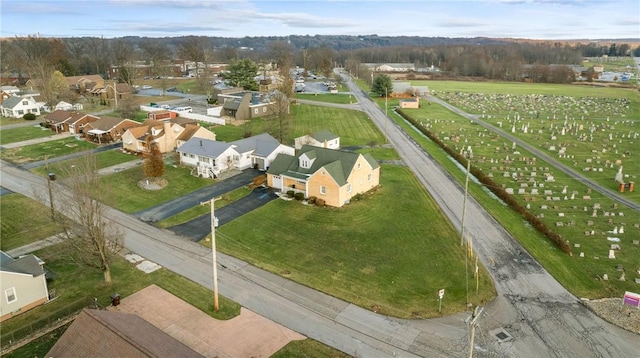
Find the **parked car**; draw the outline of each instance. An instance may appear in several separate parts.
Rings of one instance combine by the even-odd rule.
[[[169,87],[168,89],[167,87],[167,92],[176,92],[178,91],[176,87]]]
[[[142,89],[150,89],[153,87],[149,85],[144,85],[143,84]]]

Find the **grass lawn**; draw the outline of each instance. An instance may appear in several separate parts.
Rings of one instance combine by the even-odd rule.
[[[403,167],[383,165],[381,172],[381,186],[371,194],[340,209],[307,206],[295,201],[276,200],[225,225],[217,231],[218,246],[220,250],[268,270],[345,300],[387,315],[409,318],[438,316],[437,291],[442,288],[447,289],[448,299],[443,306],[443,314],[465,311],[466,296],[464,250],[460,248],[458,235],[425,190],[409,170]],[[486,303],[494,297],[492,282],[482,269],[479,294],[470,293],[470,301],[476,304]],[[429,260],[436,255],[438,260]]]
[[[0,196],[0,212],[2,219],[0,222],[0,250],[6,251],[40,240],[60,233],[61,229],[51,221],[51,212],[49,207],[31,199],[16,193]]]
[[[104,307],[110,305],[110,296],[115,292],[119,293],[122,298],[126,297],[152,284],[156,284],[213,317],[219,319],[228,319],[237,316],[240,311],[240,306],[236,303],[220,296],[220,310],[216,313],[213,307],[213,295],[211,290],[173,273],[164,268],[149,274],[145,274],[120,256],[112,266],[113,283],[109,286],[103,283],[103,274],[97,269],[92,269],[77,263],[77,259],[72,256],[68,249],[59,244],[35,253],[46,262],[46,266],[57,275],[55,280],[49,284],[49,289],[55,289],[58,298],[45,305],[33,309],[2,323],[2,343],[4,344],[14,335],[24,334],[47,323],[56,321],[60,315],[89,306],[92,302],[93,296],[97,298],[100,305]],[[13,341],[18,337],[13,336]]]
[[[210,213],[210,205],[198,205],[168,218],[155,223],[155,225],[161,228],[166,228],[180,224],[194,219],[205,214]],[[241,187],[223,195],[220,200],[215,201],[215,208],[216,210],[242,198],[250,194],[252,192],[246,187]]]
[[[315,101],[342,104],[346,104],[357,103],[356,99],[352,96],[347,94],[336,94],[338,93],[330,94],[308,94],[298,93],[294,96],[298,99],[310,100]]]
[[[306,340],[293,341],[288,344],[270,357],[273,358],[298,358],[302,357],[311,358],[346,358],[352,356],[332,348],[312,339],[304,339]]]
[[[20,164],[42,160],[47,156],[48,158],[52,158],[83,151],[90,150],[96,148],[96,144],[91,143],[84,140],[78,140],[73,137],[63,139],[16,148],[7,149],[0,151],[0,158],[9,161],[13,163]]]
[[[21,118],[14,118],[2,116],[0,116],[0,128],[5,125],[23,123],[27,122],[25,119]],[[36,121],[28,121],[33,123],[34,125],[39,123],[38,119],[34,120]]]
[[[135,212],[168,201],[186,194],[208,185],[212,183],[210,179],[200,178],[190,175],[190,169],[186,168],[175,168],[167,164],[165,167],[165,175],[162,177],[168,181],[168,185],[164,188],[160,190],[146,190],[139,187],[138,182],[145,179],[142,168],[136,167],[109,175],[100,179],[110,193],[110,199],[107,204],[124,212],[129,213]]]
[[[49,129],[40,126],[36,123],[32,126],[21,127],[9,129],[4,129],[0,131],[0,145],[19,142],[31,139],[47,137],[55,134]]]
[[[97,153],[95,155],[97,168],[100,169],[135,160],[142,159],[139,157],[123,153],[119,150],[111,150],[103,152]],[[58,178],[63,179],[65,178],[66,168],[73,165],[80,159],[74,158],[50,164],[48,165],[49,169],[43,166],[32,169],[31,172],[35,173],[42,176],[47,176],[49,172],[55,173]]]
[[[551,190],[560,200],[550,202],[543,195],[517,195],[523,206],[530,205],[530,211],[543,218],[547,226],[580,247],[574,247],[574,253],[572,257],[562,253],[546,239],[526,225],[521,217],[486,193],[485,188],[470,181],[469,189],[476,199],[565,287],[576,296],[594,298],[618,296],[625,291],[634,290],[635,284],[629,276],[625,282],[617,280],[620,273],[615,270],[616,264],[635,268],[640,254],[640,247],[631,244],[632,240],[640,240],[640,233],[632,228],[634,224],[639,224],[637,213],[625,208],[612,210],[616,203],[596,192],[590,192],[585,186],[555,170],[550,168],[555,178],[554,182],[545,182],[542,168],[537,181],[545,186],[538,189],[542,194],[544,190]],[[493,180],[517,191],[525,181],[514,180],[510,173],[522,171],[528,175],[534,166],[516,158],[532,158],[531,154],[518,148],[521,153],[515,156],[510,151],[512,144],[494,135],[482,136],[478,126],[437,105],[433,104],[422,109],[406,111],[442,137],[448,137],[447,144],[455,148],[458,143],[453,140],[455,135],[461,138],[460,143],[473,146],[476,160],[472,163],[486,172],[494,172]],[[394,115],[395,119],[460,182],[464,182],[464,172],[434,143],[419,134],[406,123]],[[611,243],[605,239],[609,236],[617,236],[607,232],[626,224],[626,229],[621,246],[624,250],[616,254],[617,259],[613,262],[606,257]],[[510,153],[512,157],[508,178],[502,177],[506,167],[503,161],[491,163],[490,158],[503,158]],[[578,193],[575,199],[563,200],[562,189],[568,188],[567,197],[571,196],[574,191]],[[592,217],[592,207],[597,203],[603,208],[597,217]],[[599,279],[605,273],[616,278],[606,281]],[[551,167],[538,159],[536,168]],[[617,216],[604,217],[604,211],[613,211]],[[594,235],[585,236],[583,232],[594,230]],[[509,148],[496,153],[495,148]],[[584,201],[583,196],[588,194],[590,199]],[[584,252],[586,257],[579,257],[579,252]],[[619,216],[618,212],[624,212],[625,216]],[[528,193],[533,186],[529,183]],[[504,170],[494,170],[502,166]]]

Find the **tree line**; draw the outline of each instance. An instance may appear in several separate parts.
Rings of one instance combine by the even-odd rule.
[[[640,46],[632,48],[629,42],[603,44],[595,42],[585,43],[525,41],[480,38],[458,39],[409,37],[349,36],[322,36],[246,37],[241,39],[197,36],[155,38],[139,37],[103,38],[99,37],[46,38],[36,35],[3,39],[0,55],[2,73],[14,73],[25,78],[43,78],[42,73],[56,70],[66,76],[93,74],[99,74],[110,79],[110,67],[118,67],[119,81],[130,83],[135,80],[133,70],[126,66],[137,60],[153,66],[152,73],[158,76],[167,75],[167,64],[177,58],[204,63],[230,63],[244,59],[250,59],[259,64],[272,64],[287,68],[299,66],[324,74],[329,74],[334,66],[344,66],[357,76],[362,69],[361,63],[411,63],[417,68],[435,67],[453,77],[464,76],[513,81],[522,79],[522,68],[526,65],[544,66],[579,65],[584,57],[613,56],[640,56]],[[550,82],[563,76],[545,76]]]

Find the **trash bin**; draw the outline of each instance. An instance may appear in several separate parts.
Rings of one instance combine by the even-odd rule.
[[[120,295],[116,293],[115,293],[111,295],[111,300],[112,306],[118,306],[120,303]]]
[[[54,181],[56,180],[56,175],[54,173],[50,172],[51,173],[48,173],[49,180]]]

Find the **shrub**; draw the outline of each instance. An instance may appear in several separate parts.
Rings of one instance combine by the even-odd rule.
[[[350,199],[353,201],[358,201],[364,199],[364,195],[361,193],[359,193],[355,195]]]
[[[298,192],[294,194],[294,198],[298,201],[302,201],[304,198],[304,193]]]
[[[325,200],[323,199],[317,198],[315,202],[317,206],[322,207],[326,206],[325,205]]]
[[[36,115],[32,113],[27,113],[23,115],[23,119],[28,120],[34,120],[36,119]]]
[[[286,192],[288,198],[293,198],[295,193],[293,190],[289,190],[288,192],[287,190],[287,194]]]
[[[317,199],[315,196],[312,196],[307,199],[307,200],[309,204],[315,204]]]

